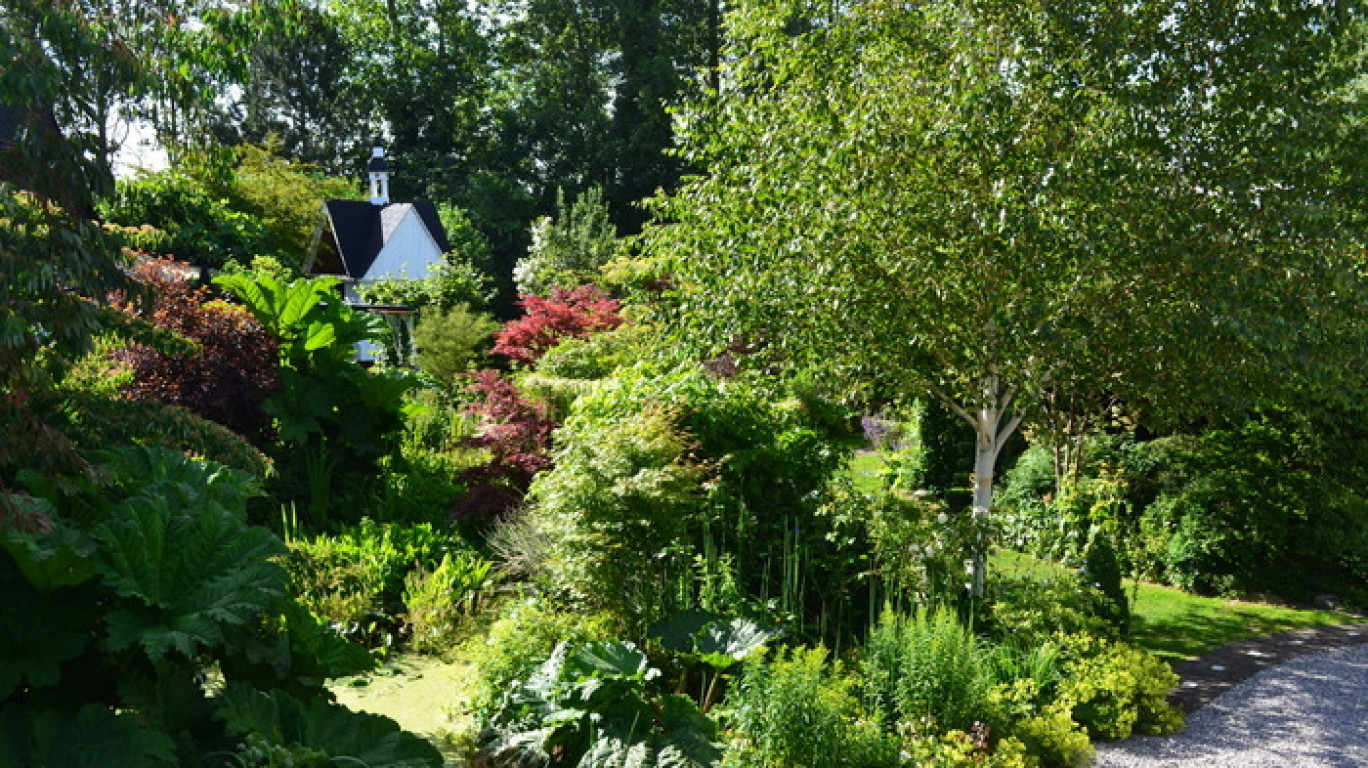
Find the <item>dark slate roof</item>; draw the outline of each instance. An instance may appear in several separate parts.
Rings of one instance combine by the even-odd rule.
[[[389,172],[390,170],[387,160],[383,157],[372,157],[369,161],[367,167],[368,172]]]
[[[367,201],[331,200],[324,204],[346,276],[356,280],[364,277],[399,222],[410,208],[416,211],[443,253],[451,249],[434,204],[429,201],[415,201],[411,203],[393,203],[383,206],[375,205]]]

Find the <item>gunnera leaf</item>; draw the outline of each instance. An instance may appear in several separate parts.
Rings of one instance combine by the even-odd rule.
[[[265,528],[250,527],[233,514],[213,504],[193,510],[173,509],[164,497],[134,497],[112,508],[109,520],[97,528],[94,535],[103,545],[97,566],[106,584],[131,602],[109,612],[110,647],[117,652],[138,642],[154,662],[173,650],[190,656],[200,647],[214,647],[223,641],[223,625],[244,625],[269,608],[272,598],[286,593],[288,576],[275,559],[286,553],[283,544]]]
[[[244,514],[247,500],[261,493],[256,480],[247,473],[213,462],[194,459],[181,452],[159,447],[133,446],[108,450],[100,454],[101,468],[113,475],[117,484],[128,492],[128,496],[165,495],[179,508],[192,509],[211,503],[238,514]]]
[[[648,630],[648,636],[658,638],[665,649],[678,653],[693,653],[695,637],[707,625],[725,618],[721,614],[695,609],[689,609],[675,614],[668,619],[652,625]]]
[[[6,617],[0,624],[0,702],[22,686],[43,687],[59,684],[61,662],[77,657],[85,648],[90,626],[95,622],[95,606],[72,590],[60,590],[46,596],[39,593],[18,570],[10,557],[0,551],[0,616]]]
[[[561,673],[563,679],[571,680],[604,677],[640,678],[646,673],[648,666],[648,657],[631,643],[619,641],[597,641],[588,643],[577,648],[566,657]]]
[[[241,737],[255,734],[284,746],[300,746],[325,752],[339,763],[363,765],[373,768],[434,768],[442,765],[442,755],[426,740],[402,730],[394,720],[380,715],[354,712],[341,705],[318,699],[303,702],[279,690],[265,692],[237,684],[229,684],[220,700],[219,717],[230,735]]]
[[[695,653],[706,663],[718,670],[725,670],[779,635],[778,631],[765,628],[748,619],[735,618],[725,622],[718,621],[706,625],[695,639]]]
[[[117,713],[99,705],[89,703],[75,713],[50,710],[29,711],[20,705],[0,708],[0,735],[6,736],[4,747],[0,747],[0,766],[61,766],[65,768],[151,768],[177,765],[174,743],[166,734],[147,728],[135,714]]]
[[[0,545],[10,554],[15,564],[35,589],[45,593],[64,587],[75,586],[92,578],[95,574],[93,555],[96,548],[93,540],[83,531],[59,524],[51,532],[42,536],[11,532],[0,534]]]
[[[321,682],[327,679],[363,673],[374,668],[375,662],[369,651],[364,647],[346,640],[330,627],[314,618],[303,606],[291,600],[278,599],[275,606],[284,619],[284,637],[288,641],[289,669],[291,676]]]

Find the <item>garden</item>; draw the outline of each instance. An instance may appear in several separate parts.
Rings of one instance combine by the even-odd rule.
[[[785,768],[1084,768],[1097,742],[1181,731],[1172,664],[1261,633],[1359,620],[1368,603],[1368,428],[1363,409],[1365,263],[1363,11],[1317,1],[1230,15],[1173,4],[928,3],[923,6],[747,2],[719,14],[710,87],[678,90],[663,154],[680,162],[676,176],[627,200],[613,184],[548,184],[534,201],[525,169],[560,168],[531,157],[449,172],[480,180],[486,199],[427,182],[452,248],[429,274],[354,285],[367,304],[413,310],[412,334],[343,299],[342,280],[303,271],[322,201],[362,195],[288,131],[253,140],[254,104],[216,116],[199,142],[177,139],[171,168],[116,177],[62,94],[78,63],[111,67],[148,104],[163,96],[127,48],[73,2],[48,10],[24,0],[0,14],[0,118],[0,207],[0,766]],[[360,3],[289,6],[286,22],[205,6],[186,31],[299,33],[309,13],[369,18]],[[462,155],[379,110],[409,163]],[[199,50],[183,61],[241,79],[274,61],[258,49],[240,71]],[[491,53],[511,79],[526,70]]]

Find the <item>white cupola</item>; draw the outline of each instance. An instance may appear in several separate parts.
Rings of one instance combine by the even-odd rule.
[[[378,136],[373,143],[372,156],[367,167],[370,182],[371,198],[371,203],[378,206],[384,206],[390,204],[389,187],[390,169],[384,155],[384,149]]]

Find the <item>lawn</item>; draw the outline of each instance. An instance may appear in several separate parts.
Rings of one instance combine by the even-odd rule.
[[[878,452],[867,450],[856,451],[848,467],[847,472],[857,489],[869,494],[874,494],[881,490],[881,477],[885,464],[883,454]]]
[[[1130,641],[1171,663],[1197,657],[1224,645],[1259,636],[1315,626],[1362,621],[1359,617],[1339,612],[1301,609],[1273,604],[1232,599],[1199,597],[1169,587],[1127,580],[1126,587],[1132,601],[1133,622]],[[1060,575],[1065,570],[1057,564],[1041,561],[1019,553],[1000,550],[991,561],[999,571],[1014,574]]]

